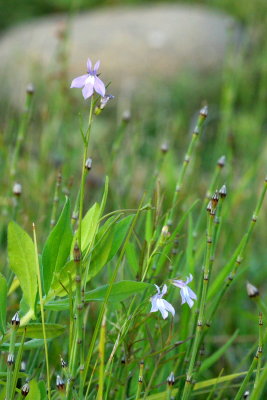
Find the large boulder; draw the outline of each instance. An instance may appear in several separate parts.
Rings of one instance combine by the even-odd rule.
[[[68,44],[69,48],[69,79],[86,72],[85,70],[87,57],[91,58],[94,62],[100,59],[101,63],[100,71],[105,82],[112,81],[113,92],[124,86],[135,88],[140,87],[153,78],[164,81],[178,77],[181,72],[189,69],[201,71],[213,70],[221,65],[229,44],[238,42],[239,28],[229,16],[198,6],[170,5],[160,5],[101,9],[76,15],[71,22],[71,27]],[[5,75],[5,83],[12,96],[18,100],[28,82],[38,79],[55,67],[59,41],[59,31],[67,20],[66,15],[42,18],[34,20],[9,30],[3,35],[0,41],[0,76]],[[33,65],[39,69],[38,74],[33,75]]]

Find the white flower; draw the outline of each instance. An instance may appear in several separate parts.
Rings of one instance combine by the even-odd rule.
[[[173,307],[170,303],[163,299],[162,298],[167,292],[167,287],[168,286],[164,285],[162,291],[160,289],[157,285],[155,285],[158,293],[151,297],[150,302],[151,300],[152,306],[150,312],[155,312],[160,311],[163,318],[165,320],[168,316],[168,312],[170,312],[173,316],[175,315],[175,311]]]
[[[191,309],[192,305],[193,307],[194,301],[192,301],[197,299],[197,298],[196,294],[188,287],[188,283],[190,283],[193,279],[193,277],[191,273],[187,279],[186,277],[186,281],[178,280],[172,280],[172,284],[177,287],[181,289],[180,292],[182,299],[182,304],[187,303]]]

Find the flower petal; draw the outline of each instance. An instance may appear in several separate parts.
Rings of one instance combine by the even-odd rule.
[[[193,279],[193,277],[191,273],[187,279],[186,277],[186,282],[185,283],[186,285],[192,281]]]
[[[155,288],[156,287],[158,294],[160,294],[160,289],[158,285],[154,284]]]
[[[161,294],[161,296],[164,296],[167,292],[167,286],[168,285],[164,284]]]
[[[89,83],[85,85],[82,91],[82,92],[84,99],[86,99],[92,96],[93,92],[93,85]]]
[[[90,59],[91,58],[88,58],[87,63],[87,69],[88,73],[91,73],[92,71],[92,63]]]
[[[158,311],[157,300],[158,299],[157,294],[153,296],[153,298],[152,296],[150,300],[152,304],[152,306],[150,312],[154,312]]]
[[[98,70],[100,65],[100,61],[99,60],[95,63],[93,72],[96,73],[97,73]]]
[[[157,301],[157,305],[158,309],[160,312],[164,320],[165,319],[168,317],[168,313],[166,309],[165,310],[165,305],[162,299],[158,299]]]
[[[181,290],[182,302],[183,305],[185,302],[189,305],[190,309],[192,307],[194,303],[192,299],[191,299],[189,294],[188,289],[189,288],[185,287]]]
[[[184,286],[185,286],[183,281],[179,280],[172,280],[172,284],[177,287],[182,289]]]
[[[187,290],[188,288],[188,292],[190,297],[191,298],[195,300],[197,299],[197,297],[195,293],[194,294],[193,290],[191,290],[188,286]]]
[[[162,299],[163,302],[166,310],[170,312],[174,317],[175,314],[175,310],[173,306],[168,302],[166,300]]]
[[[70,88],[82,88],[85,84],[86,78],[87,80],[88,75],[86,74],[87,75],[83,75],[76,78],[72,80],[72,82]]]
[[[96,76],[95,79],[94,86],[94,90],[103,97],[105,96],[105,86],[103,82]]]

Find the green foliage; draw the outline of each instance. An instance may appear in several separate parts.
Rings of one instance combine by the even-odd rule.
[[[68,198],[57,223],[49,235],[45,244],[42,255],[42,268],[43,282],[44,290],[46,294],[49,292],[50,287],[53,280],[54,273],[59,273],[69,257],[72,240],[72,230],[70,220],[70,202]]]
[[[42,339],[44,338],[42,324],[40,323],[32,323],[27,325],[26,332],[26,336],[27,338],[36,339]],[[66,331],[66,327],[62,325],[58,324],[47,323],[45,324],[46,336],[48,338],[54,338],[61,335]],[[17,333],[18,335],[23,334],[25,328],[24,327],[20,327],[19,329],[18,327]]]
[[[114,283],[112,287],[111,292],[109,298],[109,302],[114,303],[123,301],[136,294],[140,294],[146,290],[146,289],[150,289],[150,291],[155,290],[154,286],[148,283],[143,282],[129,281],[122,281]],[[85,293],[85,302],[98,301],[104,301],[108,287],[108,285],[106,285]],[[45,305],[46,309],[56,311],[62,311],[68,309],[69,305],[69,299],[61,299],[49,302]]]
[[[8,256],[10,265],[10,269],[15,273],[20,283],[23,292],[24,298],[30,309],[34,310],[37,291],[37,283],[35,251],[33,242],[29,235],[22,229],[19,225],[12,221],[8,227]]]

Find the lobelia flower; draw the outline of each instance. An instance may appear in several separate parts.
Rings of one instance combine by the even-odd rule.
[[[92,67],[92,63],[90,59],[88,57],[87,64],[87,74],[78,77],[74,79],[73,80],[71,84],[70,88],[83,88],[82,92],[84,99],[86,99],[92,96],[94,91],[103,97],[105,96],[105,85],[97,75],[98,70],[100,65],[100,61],[97,61],[93,69]]]
[[[188,287],[188,285],[193,279],[193,277],[191,273],[187,279],[186,277],[186,281],[180,280],[172,280],[172,284],[177,287],[180,288],[180,292],[182,299],[182,304],[187,303],[191,309],[192,305],[193,307],[194,301],[192,301],[197,299],[197,298],[196,294]]]
[[[153,312],[160,311],[161,314],[164,320],[168,317],[168,312],[170,312],[173,316],[175,315],[175,311],[173,307],[170,303],[163,299],[162,298],[167,292],[167,287],[168,286],[164,285],[162,291],[160,289],[156,284],[155,286],[157,290],[157,294],[151,297],[150,302],[151,300],[152,306],[150,312]]]

